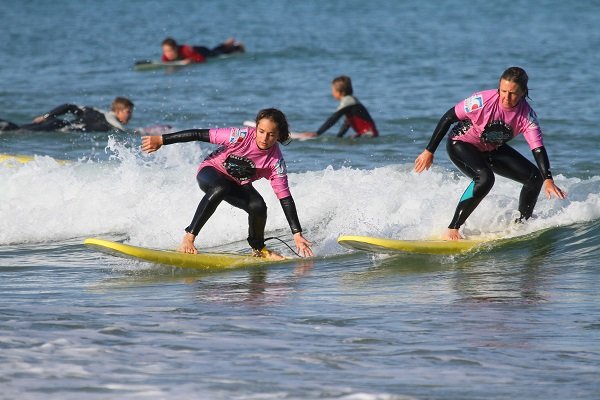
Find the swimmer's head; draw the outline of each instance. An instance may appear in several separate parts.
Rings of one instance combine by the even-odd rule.
[[[133,111],[134,107],[134,103],[130,100],[124,97],[116,97],[112,103],[111,109],[114,114],[119,121],[123,124],[127,124],[131,118]]]
[[[353,94],[352,82],[350,77],[343,75],[337,77],[333,79],[332,84],[332,89],[338,92],[342,97]]]
[[[179,47],[176,41],[172,38],[168,37],[169,38],[164,39],[162,43],[162,48],[163,54],[166,59],[170,61],[174,61],[179,59],[180,55],[179,54]]]

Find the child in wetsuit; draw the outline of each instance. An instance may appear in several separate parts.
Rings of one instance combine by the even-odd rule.
[[[331,89],[333,97],[341,103],[336,110],[315,133],[308,132],[303,134],[304,137],[314,137],[319,136],[335,125],[342,116],[346,117],[336,137],[343,137],[351,126],[355,132],[354,138],[359,137],[377,137],[379,134],[374,121],[365,107],[353,94],[352,82],[350,77],[342,75],[333,79]]]
[[[312,256],[311,243],[304,238],[293,199],[288,184],[287,171],[279,143],[286,143],[289,138],[289,130],[286,116],[278,109],[269,108],[260,111],[256,118],[256,127],[199,129],[191,129],[158,136],[143,136],[142,141],[142,150],[149,153],[156,151],[164,145],[183,142],[200,141],[221,145],[200,164],[196,178],[205,195],[200,202],[178,250],[182,252],[195,254],[198,252],[194,242],[200,231],[222,201],[248,212],[248,242],[253,250],[253,256],[277,259],[284,258],[277,253],[266,248],[264,233],[267,216],[267,207],[262,197],[251,183],[262,178],[269,179],[274,192],[278,198],[291,229],[298,252],[306,256]]]

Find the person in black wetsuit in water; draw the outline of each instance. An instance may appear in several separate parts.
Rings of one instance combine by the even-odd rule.
[[[116,97],[112,103],[111,112],[106,112],[92,107],[69,104],[63,104],[42,115],[35,118],[32,123],[19,126],[19,125],[6,121],[0,119],[0,131],[11,131],[15,130],[34,131],[87,131],[94,132],[125,131],[124,125],[128,123],[132,116],[134,105],[129,99],[122,97]],[[68,115],[72,116],[69,118],[61,118]]]

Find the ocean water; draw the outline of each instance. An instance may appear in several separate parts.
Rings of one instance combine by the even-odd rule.
[[[211,274],[130,261],[102,254],[82,246],[83,238],[94,236],[157,248],[175,248],[202,195],[195,182],[196,165],[215,147],[205,143],[176,144],[149,155],[140,153],[138,134],[0,132],[0,153],[33,155],[33,163],[0,167],[0,399],[404,399],[595,399],[600,391],[600,173],[596,83],[600,81],[600,32],[597,28],[598,1],[563,2],[558,0],[477,2],[341,1],[170,1],[3,1],[0,37],[0,118],[22,124],[64,102],[108,108],[114,96],[127,96],[136,104],[131,129],[167,123],[175,128],[237,126],[267,106],[285,111],[294,131],[315,131],[338,105],[330,94],[330,80],[341,73],[352,77],[356,96],[367,106],[383,135],[377,140],[335,139],[335,129],[314,141],[293,142],[284,149],[291,186],[306,237],[314,242],[316,260]],[[539,198],[533,221],[514,226],[520,186],[502,177],[467,222],[465,235],[515,238],[466,255],[450,257],[372,255],[340,248],[335,239],[341,234],[361,234],[409,239],[434,237],[443,231],[468,180],[453,167],[441,145],[432,170],[417,176],[411,165],[425,145],[442,113],[476,90],[493,88],[505,67],[520,65],[529,72],[531,104],[539,117],[557,185],[569,192],[566,200]],[[246,44],[245,55],[171,71],[138,72],[132,69],[135,60],[159,58],[161,41],[168,35],[186,43],[211,46],[232,35]],[[247,252],[245,213],[222,204],[196,241],[201,249]],[[255,183],[270,208],[266,234],[292,242],[286,220],[267,182]],[[519,136],[512,144],[530,158],[525,141]]]

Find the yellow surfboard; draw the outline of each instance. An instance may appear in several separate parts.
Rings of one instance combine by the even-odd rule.
[[[30,156],[16,155],[4,154],[0,154],[0,163],[8,162],[12,162],[24,164],[28,162],[33,161],[34,157]]]
[[[426,254],[449,255],[463,253],[474,249],[486,241],[480,240],[464,240],[456,241],[434,240],[399,240],[365,236],[357,236],[343,235],[338,237],[338,243],[343,246],[352,249],[376,253],[409,253]]]
[[[218,253],[214,252],[208,253],[188,254],[175,251],[151,249],[112,241],[95,238],[88,238],[84,240],[84,245],[94,248],[102,252],[121,257],[130,258],[136,260],[168,265],[185,268],[192,268],[213,271],[253,266],[278,263],[283,263],[300,260],[293,258],[287,258],[283,260],[276,260],[231,253]]]
[[[0,164],[6,163],[8,164],[12,163],[25,164],[31,162],[35,160],[35,156],[20,155],[4,154],[0,154]],[[55,159],[56,162],[63,165],[69,162],[64,160]]]

